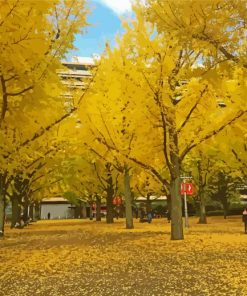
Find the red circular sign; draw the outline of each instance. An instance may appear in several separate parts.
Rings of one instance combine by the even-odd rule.
[[[114,197],[113,200],[113,205],[121,205],[122,203],[122,198],[120,197]]]

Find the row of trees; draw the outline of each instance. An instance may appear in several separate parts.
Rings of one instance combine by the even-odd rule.
[[[246,177],[246,120],[247,106],[244,96],[246,89],[246,54],[245,1],[195,1],[148,1],[144,6],[137,2],[134,6],[135,18],[123,24],[125,33],[117,38],[117,46],[112,50],[107,44],[105,52],[87,84],[87,90],[74,90],[70,101],[61,95],[64,91],[55,70],[61,67],[60,60],[72,45],[74,36],[85,24],[85,3],[81,1],[61,1],[53,3],[30,1],[31,6],[25,1],[17,1],[4,6],[0,27],[6,39],[1,67],[2,82],[1,87],[2,102],[1,107],[1,135],[0,215],[2,234],[6,194],[12,202],[13,213],[19,213],[18,204],[34,202],[46,194],[69,192],[90,202],[95,199],[99,205],[102,197],[107,201],[107,223],[113,223],[113,197],[120,193],[124,195],[126,211],[126,228],[133,228],[132,206],[133,193],[149,196],[154,193],[158,195],[167,195],[171,212],[171,238],[175,240],[183,239],[182,204],[180,193],[180,176],[190,173],[197,184],[200,207],[200,223],[206,223],[205,206],[208,192],[218,192],[211,181],[220,172],[232,179],[227,183],[242,183]],[[40,16],[39,27],[34,26],[31,21],[23,24],[32,14]],[[23,33],[16,29],[23,25]],[[42,46],[37,45],[36,40],[41,40]]]
[[[172,3],[171,1],[148,1],[143,8],[139,3],[134,8],[136,17],[132,22],[124,24],[126,32],[118,41],[118,46],[112,50],[108,47],[100,63],[94,85],[85,99],[79,112],[83,125],[81,139],[87,139],[85,146],[102,158],[107,156],[121,168],[124,173],[134,166],[141,168],[154,177],[167,195],[171,194],[171,239],[183,239],[182,211],[180,194],[179,192],[182,172],[200,170],[200,161],[213,157],[219,171],[222,163],[227,162],[232,172],[231,161],[237,163],[233,156],[243,157],[246,150],[246,101],[244,97],[246,89],[246,69],[245,65],[246,45],[243,40],[245,17],[243,13],[243,1],[233,5],[230,0],[220,2],[208,1],[198,4],[198,1]],[[209,39],[196,39],[191,33],[191,26],[198,31],[203,31]],[[200,175],[199,189],[202,211],[205,206],[202,187],[205,182]],[[234,173],[238,174],[245,161],[241,160]],[[215,21],[219,18],[225,20],[221,23]],[[199,159],[196,166],[194,159]],[[217,45],[211,40],[217,40]],[[241,174],[240,179],[245,176]]]
[[[61,60],[72,47],[75,35],[81,33],[86,24],[87,9],[84,1],[34,1],[14,0],[12,1],[1,1],[0,22],[0,45],[1,49],[0,58],[0,185],[0,236],[4,231],[4,214],[7,198],[11,199],[13,211],[13,223],[19,219],[20,210],[19,203],[25,204],[37,196],[41,189],[47,188],[61,179],[59,165],[63,160],[66,153],[63,147],[67,146],[64,131],[60,130],[59,123],[73,114],[75,107],[68,112],[65,108],[65,99],[60,95],[65,91],[56,71],[62,67]]]

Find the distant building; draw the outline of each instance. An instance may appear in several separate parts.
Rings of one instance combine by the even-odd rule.
[[[62,82],[65,87],[65,90],[61,96],[65,99],[64,103],[66,111],[69,112],[74,106],[74,102],[73,97],[75,90],[82,90],[86,89],[89,82],[92,77],[92,70],[96,65],[96,61],[99,60],[99,56],[96,55],[92,57],[73,57],[71,61],[63,61],[62,63],[64,67],[63,69],[58,69],[57,72]],[[41,219],[47,219],[49,214],[50,219],[84,218],[89,217],[90,213],[90,209],[89,205],[85,202],[81,202],[80,206],[72,205],[66,198],[61,197],[44,198],[41,203],[40,215]],[[78,118],[76,127],[80,127],[80,121]]]
[[[89,207],[86,202],[81,202],[81,206],[79,208],[73,204],[72,204],[66,199],[62,197],[54,197],[50,198],[45,198],[41,201],[40,210],[40,215],[41,219],[48,219],[48,213],[50,218],[51,219],[65,219],[82,218],[86,218],[87,216],[87,211],[88,213],[87,207]]]
[[[243,206],[247,207],[247,194],[242,194],[240,197],[240,202]]]
[[[139,208],[144,206],[149,202],[151,205],[152,203],[152,208],[154,208],[160,206],[166,207],[167,205],[167,197],[165,196],[150,196],[148,200],[147,197],[137,197],[134,202],[138,209]]]
[[[68,89],[68,94],[67,94],[70,98],[71,94],[70,91],[73,89],[86,89],[88,81],[88,79],[92,77],[92,74],[90,70],[95,66],[95,62],[93,58],[79,58],[78,56],[77,60],[75,57],[71,62],[64,61],[62,64],[66,67],[63,69],[59,69],[57,72],[58,74],[61,78],[62,82]]]
[[[92,72],[91,70],[96,66],[96,62],[99,58],[100,57],[96,56],[92,58],[90,57],[73,57],[71,62],[65,61],[61,62],[65,68],[57,70],[57,72],[61,79],[63,84],[65,85],[68,91],[67,92],[62,95],[69,98],[73,97],[72,96],[72,91],[76,89],[86,89],[87,85],[88,85],[88,81],[92,76]]]
[[[65,98],[65,107],[68,113],[74,106],[74,102],[73,97],[77,90],[86,90],[90,81],[92,77],[92,69],[96,66],[96,62],[100,57],[95,55],[94,57],[73,57],[71,61],[63,61],[62,63],[64,67],[63,69],[57,69],[57,73],[61,79],[62,83],[65,87],[65,91],[63,92],[62,97]]]
[[[240,195],[240,204],[241,204],[246,207],[247,207],[247,187],[246,182],[243,184],[239,184],[237,187],[237,189]]]
[[[56,219],[73,218],[73,215],[71,211],[71,205],[68,201],[68,200],[62,197],[54,197],[52,198],[46,198],[41,201],[41,210],[40,208],[41,214],[41,219],[47,219],[48,217],[48,213],[50,214],[50,218],[52,219]]]

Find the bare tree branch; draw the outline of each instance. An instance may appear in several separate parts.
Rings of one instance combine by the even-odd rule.
[[[191,142],[184,150],[181,154],[180,159],[180,161],[182,161],[189,151],[193,149],[195,147],[202,143],[208,139],[209,139],[220,132],[240,118],[245,114],[247,113],[247,110],[241,110],[230,120],[221,126],[212,131],[199,140],[196,144],[194,138]]]
[[[99,181],[100,181],[101,185],[102,185],[102,189],[106,190],[107,187],[102,180],[101,176],[100,176],[98,171],[97,168],[96,164],[94,162],[93,166],[94,164],[95,171]]]
[[[242,160],[240,158],[236,151],[233,149],[232,148],[232,153],[233,153],[236,159],[241,165],[245,167],[246,170],[247,168],[247,164]],[[240,169],[244,176],[247,174],[247,172],[244,171],[243,167],[240,167]]]
[[[197,108],[198,104],[200,101],[203,95],[206,91],[208,87],[207,85],[202,92],[201,90],[201,95],[196,102],[192,107],[188,114],[187,115],[184,121],[179,128],[178,127],[177,133],[180,133],[181,131],[185,126],[189,120],[195,109]]]
[[[1,23],[0,22],[0,26],[2,26],[7,18],[10,16],[13,11],[17,6],[20,0],[17,0],[12,7],[5,17],[3,19]]]
[[[211,44],[223,54],[227,59],[236,63],[239,63],[240,61],[239,57],[235,56],[229,52],[227,50],[224,46],[220,45],[220,43],[215,40],[210,39],[209,35],[208,37],[205,33],[203,34],[194,34],[193,33],[192,38],[200,40],[209,42]],[[243,63],[243,67],[246,68],[247,68],[247,63]]]
[[[7,96],[5,80],[4,79],[2,74],[0,77],[1,78],[2,92],[2,107],[0,119],[0,127],[1,127],[3,120],[4,122],[6,111],[7,113],[8,103],[8,96]]]
[[[17,96],[22,94],[28,91],[29,90],[33,89],[33,86],[30,86],[18,92],[14,93],[6,93],[7,96]]]

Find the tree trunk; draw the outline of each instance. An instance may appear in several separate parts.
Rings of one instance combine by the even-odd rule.
[[[37,203],[35,205],[35,212],[34,216],[35,220],[40,220],[40,205],[41,204]]]
[[[201,161],[200,160],[197,162],[197,166],[199,178],[199,193],[200,211],[200,215],[198,223],[201,224],[207,224],[206,209],[205,201],[205,197],[204,188],[206,184],[206,180],[204,183],[203,180],[201,165]]]
[[[178,135],[176,131],[177,130],[176,123],[176,118],[174,110],[170,110],[169,121],[169,142],[170,160],[170,164],[169,168],[171,179],[170,186],[171,190],[171,240],[184,240],[183,230],[182,209],[182,199],[180,193],[180,182],[181,184],[180,175],[180,163],[179,154]],[[166,147],[163,148],[166,149]]]
[[[85,203],[82,207],[82,218],[87,218],[87,211]]]
[[[114,210],[113,203],[114,191],[114,187],[113,180],[111,172],[111,164],[109,163],[106,164],[106,169],[108,174],[107,183],[107,192],[106,201],[107,211],[106,220],[107,224],[111,224],[114,223]]]
[[[114,223],[114,210],[112,202],[113,198],[111,195],[111,193],[107,192],[107,197],[106,201],[107,211],[106,220],[107,224],[111,224]]]
[[[31,221],[34,219],[34,206],[32,202],[29,207],[29,214]]]
[[[79,205],[79,216],[78,217],[79,219],[82,218],[82,203],[80,200]]]
[[[167,219],[170,224],[171,218],[171,194],[169,194],[171,193],[167,194]]]
[[[204,193],[202,191],[200,194],[200,215],[198,223],[201,224],[207,224],[206,210],[205,201]]]
[[[224,219],[226,219],[228,214],[229,204],[228,204],[226,192],[225,192],[221,195],[224,196],[224,199],[222,199],[222,203],[223,209]]]
[[[224,219],[227,219],[228,211],[227,207],[225,206],[223,207]]]
[[[12,204],[12,213],[11,224],[11,228],[13,228],[17,226],[21,226],[21,207],[19,203],[18,195],[15,193],[14,193],[11,200]]]
[[[132,229],[134,228],[133,221],[132,202],[132,196],[131,192],[130,183],[129,169],[126,165],[124,171],[124,181],[125,199],[126,217],[126,229]]]
[[[183,230],[182,209],[182,200],[180,194],[180,178],[178,175],[176,178],[172,178],[171,183],[171,239],[174,240],[180,240],[184,239]]]
[[[3,237],[4,235],[4,231],[5,217],[5,213],[6,199],[5,192],[6,188],[5,187],[5,182],[6,176],[5,176],[2,174],[0,174],[0,237]]]
[[[24,223],[27,224],[29,219],[29,201],[27,196],[25,196],[24,203],[23,218]]]
[[[96,199],[96,221],[101,221],[101,199],[97,194]]]
[[[93,206],[91,201],[89,209],[89,216],[90,220],[93,220]]]
[[[3,191],[0,187],[0,237],[4,236],[4,231],[5,215],[5,196]]]
[[[151,212],[152,208],[152,204],[150,198],[151,194],[147,194],[146,209],[146,211],[147,213]]]
[[[120,205],[119,206],[119,218],[124,218],[124,210],[125,212],[124,205],[122,204]]]

